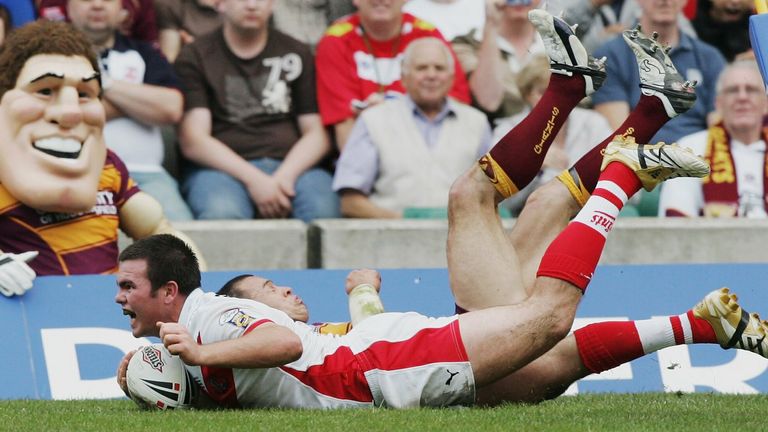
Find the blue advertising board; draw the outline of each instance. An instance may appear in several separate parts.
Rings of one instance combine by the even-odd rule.
[[[71,276],[67,277],[39,277],[34,286],[24,297],[0,298],[0,326],[4,331],[0,362],[4,371],[4,385],[0,387],[0,399],[66,399],[123,397],[115,381],[115,369],[124,353],[153,340],[134,338],[129,331],[128,320],[114,301],[116,291],[115,278],[111,276]],[[578,310],[575,328],[597,321],[639,319],[682,314],[712,290],[726,285],[739,295],[741,303],[751,312],[768,312],[768,290],[763,281],[768,265],[680,265],[600,266]],[[588,377],[571,386],[567,393],[602,392],[659,392],[663,391],[745,393],[768,393],[768,360],[748,352],[726,351],[715,345],[670,347],[604,373]],[[383,280],[382,299],[388,311],[416,311],[433,316],[451,315],[454,310],[446,269],[381,270]],[[293,287],[310,308],[310,322],[338,322],[348,320],[347,298],[343,290],[346,270],[290,270],[286,271],[253,271],[279,284]],[[208,272],[203,275],[203,289],[214,291],[230,278],[243,272]]]

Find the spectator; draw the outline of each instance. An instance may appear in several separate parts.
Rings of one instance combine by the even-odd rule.
[[[293,37],[309,45],[314,49],[316,45],[329,25],[337,19],[352,13],[355,9],[352,0],[281,0],[274,3],[273,20],[276,29]]]
[[[477,110],[448,98],[455,73],[450,49],[439,38],[427,37],[412,41],[404,51],[402,69],[402,83],[407,92],[405,96],[389,99],[378,105],[365,110],[356,120],[348,142],[338,162],[334,179],[334,189],[340,193],[342,214],[347,217],[366,218],[399,218],[407,208],[447,208],[448,192],[453,181],[490,148],[490,129],[484,115]]]
[[[186,111],[180,127],[180,140],[183,155],[192,162],[184,174],[182,189],[195,217],[201,219],[239,219],[292,217],[306,221],[318,218],[339,217],[338,198],[331,188],[331,174],[316,165],[330,152],[330,143],[317,111],[314,63],[308,46],[268,26],[273,1],[222,0],[219,5],[224,27],[212,33],[201,37],[183,48],[175,64],[185,88]]]
[[[217,0],[155,0],[160,49],[170,62],[174,62],[182,46],[192,42],[199,36],[212,32],[221,26],[221,20],[216,9]]]
[[[490,121],[520,113],[526,104],[516,84],[516,75],[529,59],[532,54],[544,52],[544,46],[540,37],[528,19],[528,11],[538,7],[540,0],[487,0],[485,26],[481,29],[476,29],[472,34],[454,39],[453,46],[468,77],[474,106],[485,112]]]
[[[456,37],[464,35],[478,28],[482,28],[485,20],[485,12],[482,1],[478,0],[408,0],[402,10],[428,22],[434,23],[443,36],[450,41]]]
[[[692,108],[669,122],[652,138],[652,142],[673,142],[685,135],[705,129],[712,119],[708,118],[714,110],[715,82],[718,75],[725,65],[724,57],[712,46],[700,41],[681,31],[678,20],[686,0],[673,0],[662,2],[651,0],[636,0],[641,7],[642,13],[639,23],[645,33],[657,32],[661,43],[672,47],[670,54],[671,59],[680,74],[687,80],[698,82],[696,89],[697,100]],[[641,93],[639,71],[631,62],[625,60],[633,57],[631,48],[618,36],[596,50],[595,57],[607,57],[607,68],[608,76],[602,88],[592,95],[592,101],[596,110],[607,118],[611,127],[617,128],[627,116],[631,107],[636,105]],[[668,114],[674,107],[666,106]]]
[[[74,27],[83,32],[99,54],[103,88],[102,99],[108,118],[104,131],[106,143],[125,163],[131,175],[144,191],[156,198],[163,206],[165,214],[172,220],[192,220],[192,214],[181,196],[177,182],[163,167],[164,145],[160,126],[178,123],[182,114],[183,99],[178,80],[170,64],[148,43],[124,36],[118,31],[122,14],[119,0],[100,1],[84,0],[68,0],[68,15]]]
[[[699,0],[696,15],[692,22],[695,29],[700,39],[714,46],[721,52],[728,62],[733,61],[737,56],[747,54],[751,48],[749,37],[749,17],[752,13],[753,2],[746,0]]]
[[[36,19],[34,0],[0,0],[0,6],[4,6],[9,13],[11,26],[6,26],[6,31],[12,28],[18,28]]]
[[[577,24],[575,31],[585,47],[589,52],[593,52],[604,43],[616,36],[620,36],[623,31],[635,25],[642,12],[635,0],[572,0],[565,9],[564,15],[568,17],[573,24]]]
[[[36,275],[55,275],[108,273],[117,270],[118,226],[131,238],[138,239],[157,233],[171,233],[182,237],[164,218],[160,204],[149,195],[138,190],[118,156],[107,150],[102,136],[105,114],[99,99],[98,61],[89,41],[71,26],[60,22],[36,21],[10,33],[0,57],[0,189],[0,292],[6,296],[22,294],[31,287]]]
[[[125,36],[151,43],[157,43],[158,36],[154,4],[153,0],[122,0],[122,19],[120,23],[120,30]],[[42,18],[54,21],[64,21],[68,20],[67,9],[67,4],[69,0],[37,0],[38,15]],[[91,0],[94,2],[109,3],[116,0]]]
[[[12,18],[8,9],[8,8],[1,4],[0,5],[0,45],[1,47],[7,35],[13,29]]]
[[[768,140],[763,120],[768,111],[768,104],[761,75],[754,60],[740,60],[726,67],[717,82],[717,93],[716,106],[723,120],[707,130],[688,135],[680,140],[680,145],[689,147],[698,154],[703,154],[713,169],[708,178],[692,180],[682,179],[672,181],[661,190],[659,216],[689,216],[765,218],[768,181],[766,175],[766,144]]]
[[[346,142],[356,116],[364,108],[381,102],[387,94],[404,92],[400,79],[400,64],[403,51],[412,40],[427,36],[442,37],[435,26],[401,11],[405,0],[393,0],[389,2],[381,2],[377,0],[355,0],[358,12],[335,22],[326,32],[317,47],[318,100],[323,122],[326,126],[332,126],[337,146],[342,149]],[[469,103],[469,91],[463,73],[458,65],[451,96],[463,102]]]
[[[509,209],[513,215],[518,215],[522,208],[527,198],[533,191],[552,179],[564,170],[569,168],[597,143],[611,135],[612,131],[604,117],[592,110],[576,107],[571,112],[550,147],[543,162],[542,168],[532,182],[517,194],[505,201],[502,205]],[[501,119],[494,130],[493,142],[499,142],[509,131],[520,123],[528,114],[531,108],[538,103],[547,87],[551,75],[549,60],[545,54],[533,56],[517,75],[517,84],[523,98],[528,105],[523,112],[509,118]]]

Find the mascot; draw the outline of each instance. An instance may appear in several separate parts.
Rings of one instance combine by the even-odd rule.
[[[171,233],[194,245],[170,225],[157,201],[137,188],[120,159],[107,149],[102,134],[105,122],[105,110],[100,100],[101,88],[98,63],[89,41],[70,25],[60,22],[36,21],[12,32],[0,50],[0,293],[6,296],[20,295],[32,287],[36,275],[104,274],[117,271],[118,227],[135,240],[159,233]]]

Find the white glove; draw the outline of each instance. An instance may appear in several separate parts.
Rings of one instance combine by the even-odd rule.
[[[30,251],[19,254],[7,253],[0,253],[0,293],[7,297],[15,295],[22,295],[32,287],[36,274],[26,263],[38,256],[38,251]]]

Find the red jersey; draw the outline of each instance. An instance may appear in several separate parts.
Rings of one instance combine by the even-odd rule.
[[[375,92],[405,92],[400,80],[401,75],[400,66],[403,53],[407,45],[415,39],[430,36],[445,40],[435,26],[407,13],[403,13],[401,32],[397,37],[386,41],[378,41],[365,36],[358,14],[352,14],[337,21],[329,27],[317,46],[316,63],[318,103],[324,125],[335,124],[353,116],[351,102],[356,99],[362,101]],[[454,53],[455,74],[453,86],[449,94],[454,98],[465,103],[470,103],[469,87],[464,73]]]
[[[90,211],[71,214],[40,211],[30,208],[17,200],[0,183],[0,251],[18,253],[34,250],[39,251],[39,255],[28,263],[38,276],[49,275],[91,274],[113,273],[117,270],[119,210],[125,202],[140,190],[129,177],[126,167],[114,153],[108,151],[98,188],[96,205]]]

